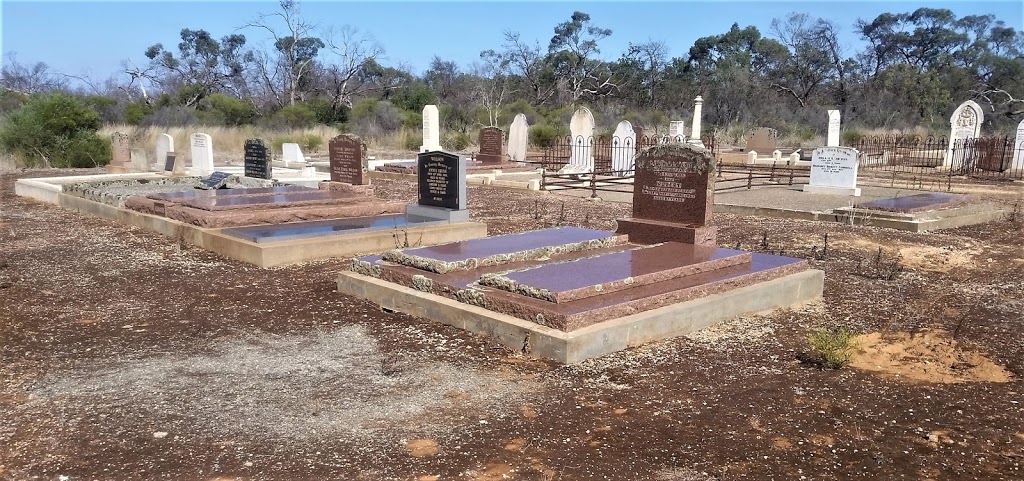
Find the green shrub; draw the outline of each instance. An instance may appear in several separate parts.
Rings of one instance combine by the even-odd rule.
[[[145,103],[131,103],[124,106],[124,122],[131,125],[139,125],[146,116],[153,112],[153,108]]]
[[[556,143],[560,138],[568,134],[568,132],[563,132],[563,127],[547,124],[530,125],[528,134],[530,143],[535,147],[544,148],[550,147]]]
[[[807,341],[810,352],[810,361],[828,369],[840,369],[846,366],[851,362],[854,351],[857,347],[853,333],[845,328],[838,328],[834,329],[821,329],[807,336]]]
[[[463,132],[448,132],[442,141],[443,145],[452,150],[459,151],[466,149],[470,144],[470,138],[468,134]]]
[[[301,104],[296,104],[284,107],[273,115],[271,123],[277,126],[294,129],[303,129],[311,127],[316,121],[316,117],[312,110]]]
[[[255,108],[249,102],[219,93],[215,93],[204,99],[200,105],[202,111],[213,113],[217,116],[209,119],[220,118],[223,125],[233,126],[250,125],[253,123],[257,115]]]
[[[0,116],[9,112],[12,112],[18,109],[28,101],[29,97],[28,95],[8,89],[0,89]]]
[[[398,90],[392,97],[393,104],[401,109],[422,112],[423,108],[427,105],[435,103],[435,95],[428,85],[420,81],[418,81],[413,84]]]
[[[505,129],[511,124],[517,114],[522,113],[526,116],[529,123],[535,122],[538,114],[535,108],[523,99],[519,100],[501,107],[498,119],[498,125]]]
[[[405,138],[405,142],[404,147],[408,150],[415,151],[419,150],[423,142],[422,134],[419,132],[414,132],[408,134]]]
[[[300,141],[298,142],[304,153],[311,153],[318,152],[320,149],[324,139],[321,135],[314,133],[307,133],[302,135]]]
[[[89,167],[107,164],[111,158],[109,141],[98,136],[97,132],[101,125],[99,115],[76,98],[62,93],[51,93],[31,97],[22,107],[10,114],[0,128],[0,148],[21,157],[26,165],[40,165],[56,167]]]
[[[850,129],[851,130],[842,130],[840,134],[841,145],[847,146],[855,144],[859,142],[865,135],[862,131]]]
[[[389,101],[379,101],[375,99],[362,99],[353,106],[352,113],[352,130],[363,138],[372,138],[379,137],[397,130],[403,125],[403,117],[400,111]]]
[[[302,103],[313,112],[317,123],[327,125],[331,125],[348,122],[350,113],[350,109],[344,105],[334,106],[332,102],[328,100],[319,98],[313,98]]]
[[[406,111],[402,113],[402,126],[408,129],[422,129],[422,112]]]

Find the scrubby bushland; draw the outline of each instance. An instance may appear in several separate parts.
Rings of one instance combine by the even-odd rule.
[[[9,115],[0,127],[0,148],[18,158],[22,164],[29,166],[74,167],[90,167],[107,164],[110,159],[110,142],[98,136],[97,132],[101,125],[99,115],[76,98],[62,93],[50,93],[32,97],[20,108]]]

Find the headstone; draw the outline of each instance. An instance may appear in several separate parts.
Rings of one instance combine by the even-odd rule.
[[[686,136],[685,127],[685,121],[669,121],[668,138],[669,142],[681,142],[685,141]]]
[[[513,162],[524,162],[526,159],[528,144],[528,137],[529,125],[526,116],[521,113],[516,115],[509,129],[507,153],[509,160]]]
[[[1015,139],[1012,147],[1013,151],[1013,155],[1012,170],[1019,170],[1024,169],[1024,119],[1018,125],[1016,131]]]
[[[476,157],[478,161],[484,164],[500,164],[504,159],[502,152],[503,139],[504,135],[503,131],[496,127],[485,127],[480,130],[479,137],[479,144],[480,150]]]
[[[754,150],[762,152],[771,152],[777,149],[778,145],[778,134],[775,129],[767,128],[761,128],[751,133],[748,137],[746,146],[746,150]]]
[[[209,175],[208,177],[201,179],[197,188],[208,190],[215,190],[224,187],[232,174],[221,171],[216,171]]]
[[[196,133],[191,136],[192,175],[203,176],[210,175],[213,171],[213,158],[212,139],[210,135],[203,133]]]
[[[305,158],[301,149],[297,143],[282,143],[282,159],[285,163],[294,162],[306,162]]]
[[[155,144],[155,156],[154,161],[158,163],[167,159],[168,153],[172,153],[175,151],[174,146],[174,137],[166,133],[162,133],[157,136]],[[170,171],[173,169],[173,165],[169,168],[165,168],[166,171]]]
[[[611,153],[612,170],[615,175],[622,176],[633,170],[633,164],[636,154],[636,133],[630,122],[624,120],[618,124],[612,138],[612,155]]]
[[[804,186],[803,192],[822,193],[841,195],[860,196],[862,190],[857,187],[858,153],[856,149],[845,147],[821,147],[812,152],[810,180],[809,184]]]
[[[179,157],[174,154],[168,154],[168,162],[173,162],[172,176],[186,176],[187,170],[185,160],[183,157]]]
[[[130,144],[128,135],[121,132],[116,132],[111,135],[111,142],[112,156],[111,165],[118,167],[126,167],[130,161]]]
[[[262,139],[256,138],[246,140],[244,147],[244,175],[251,178],[268,179],[272,179],[272,168],[269,161],[267,145]]]
[[[130,151],[131,166],[132,170],[145,172],[150,170],[150,165],[145,150],[140,148],[132,148]]]
[[[702,97],[698,95],[694,100],[694,116],[692,120],[692,125],[690,138],[688,139],[688,143],[704,146],[703,142],[701,138],[702,108],[703,101]]]
[[[631,218],[617,220],[617,232],[628,234],[630,242],[646,244],[672,241],[703,245],[715,245],[716,229],[711,226],[714,188],[714,160],[710,152],[699,146],[683,143],[670,143],[653,147],[644,151],[637,157],[634,179],[633,213]]]
[[[423,107],[422,116],[422,131],[423,143],[420,148],[420,152],[424,152],[441,151],[441,147],[439,141],[439,112],[436,105],[427,105]]]
[[[828,121],[826,146],[840,146],[840,133],[841,121],[840,119],[841,115],[840,110],[828,110],[827,113]]]
[[[170,172],[174,171],[176,162],[176,156],[174,152],[168,152],[165,156],[164,171]]]
[[[366,148],[359,137],[351,134],[342,134],[331,139],[328,144],[329,150],[330,176],[332,182],[338,182],[356,185],[368,185],[370,182],[367,172]]]
[[[594,163],[592,149],[594,140],[593,133],[595,123],[593,115],[589,109],[585,108],[581,108],[574,113],[570,121],[570,128],[571,140],[569,164],[575,166],[576,170],[582,169],[587,172],[592,171]]]
[[[418,202],[407,206],[406,215],[453,221],[468,221],[469,217],[466,207],[466,160],[461,156],[442,151],[423,152],[417,156]]]
[[[982,108],[974,101],[968,100],[960,105],[954,112],[950,119],[951,127],[951,131],[949,139],[949,143],[944,161],[944,166],[949,167],[952,165],[953,157],[953,150],[957,142],[961,142],[966,139],[976,138],[980,137],[980,130],[984,117]],[[968,161],[973,159],[962,159]]]

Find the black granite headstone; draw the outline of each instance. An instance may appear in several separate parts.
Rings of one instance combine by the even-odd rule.
[[[244,145],[244,176],[249,177],[263,179],[270,179],[272,175],[271,168],[268,157],[266,143],[261,139],[256,138],[247,140]]]
[[[208,177],[200,180],[200,184],[196,188],[207,190],[213,190],[223,188],[232,174],[220,171],[215,171]]]
[[[164,171],[173,171],[176,158],[176,153],[170,152],[166,154],[165,166]]]
[[[440,207],[452,209],[460,209],[460,192],[463,196],[464,189],[460,188],[460,156],[440,151],[420,153],[417,158],[418,190],[419,205]]]

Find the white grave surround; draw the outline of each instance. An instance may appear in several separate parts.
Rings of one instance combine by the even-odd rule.
[[[528,143],[529,124],[527,118],[524,113],[518,113],[515,117],[509,128],[507,155],[510,161],[515,162],[524,162],[526,158]]]
[[[174,153],[174,137],[166,133],[162,133],[157,136],[155,147],[155,155],[154,166],[157,171],[163,171],[166,165],[167,153]]]
[[[214,169],[212,139],[210,135],[203,133],[196,133],[191,136],[191,147],[192,167],[189,174],[199,176],[207,176],[213,173]]]
[[[831,147],[840,145],[841,110],[828,110],[827,113],[828,122],[827,131],[827,140],[826,145]]]
[[[1024,169],[1024,119],[1017,126],[1015,138],[1013,146],[1013,153],[1012,170],[1019,170]]]
[[[964,139],[980,137],[980,129],[984,119],[983,111],[980,105],[973,101],[969,100],[961,104],[954,112],[950,119],[951,131],[949,138],[949,143],[945,157],[943,167],[948,168],[952,166],[953,156],[953,150],[956,142]]]
[[[573,114],[570,123],[571,142],[569,164],[562,168],[559,173],[579,174],[593,172],[594,162],[592,151],[594,139],[593,134],[595,122],[593,115],[589,109],[581,108]]]
[[[802,188],[804,192],[840,195],[861,196],[861,189],[857,187],[858,157],[859,153],[856,149],[845,147],[821,147],[812,152],[810,183]]]
[[[439,111],[436,105],[426,105],[422,111],[422,133],[423,143],[420,148],[420,152],[442,151],[439,141]]]
[[[298,143],[282,143],[282,159],[286,164],[289,163],[299,162],[304,163],[306,162],[304,155]]]
[[[612,169],[615,175],[621,177],[634,170],[634,161],[636,154],[636,135],[634,129],[629,121],[623,120],[617,126],[613,134],[612,141],[613,143],[611,157]]]

